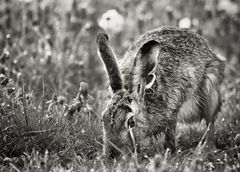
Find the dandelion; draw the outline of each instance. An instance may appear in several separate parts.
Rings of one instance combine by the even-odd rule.
[[[21,2],[26,3],[30,3],[34,0],[18,0]]]
[[[220,11],[224,11],[228,14],[230,15],[234,15],[238,13],[239,11],[239,7],[237,3],[231,0],[220,0],[218,4],[217,9]]]
[[[79,93],[85,98],[87,98],[88,94],[88,84],[84,82],[81,82],[80,84]]]
[[[111,32],[109,33],[115,34],[121,32],[123,30],[125,22],[124,18],[118,11],[114,9],[111,9],[107,11],[103,14],[98,23],[100,27],[101,27],[107,32]]]
[[[63,105],[66,101],[66,97],[59,95],[57,98],[57,102],[61,105]]]
[[[190,18],[186,17],[187,18],[183,18],[179,21],[178,26],[181,28],[191,28],[192,23]]]

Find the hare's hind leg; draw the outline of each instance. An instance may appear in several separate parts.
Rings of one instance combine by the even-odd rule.
[[[165,140],[164,147],[166,150],[169,149],[171,153],[175,153],[176,152],[175,141],[175,128],[174,130],[170,129],[167,129],[165,133]]]
[[[209,73],[208,75],[207,73],[205,80],[204,80],[199,93],[200,103],[199,101],[201,117],[205,119],[206,121],[208,132],[207,130],[206,141],[206,146],[211,149],[211,148],[215,148],[215,143],[214,126],[214,122],[219,111],[221,106],[221,100],[220,87],[219,85],[217,76],[213,73]]]

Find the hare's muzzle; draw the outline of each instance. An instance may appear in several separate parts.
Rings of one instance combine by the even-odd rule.
[[[107,144],[109,145],[105,145],[104,151],[103,162],[106,167],[110,167],[114,165],[114,162],[116,162],[120,159],[122,154],[121,151],[122,150],[120,150],[114,146]]]
[[[105,146],[105,151],[104,151],[106,156],[110,157],[112,159],[116,159],[122,154],[122,150],[114,144],[112,143],[108,144]]]

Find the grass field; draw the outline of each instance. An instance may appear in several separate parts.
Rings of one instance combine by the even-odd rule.
[[[0,126],[0,171],[104,171],[101,155],[103,146],[102,135],[101,113],[109,99],[110,94],[107,88],[105,71],[100,60],[97,56],[95,38],[100,29],[97,23],[99,18],[103,12],[111,8],[117,7],[125,17],[126,23],[120,35],[113,35],[111,41],[120,59],[132,41],[136,39],[139,35],[149,29],[164,25],[178,26],[178,21],[187,16],[198,20],[199,24],[192,26],[194,30],[202,34],[209,42],[214,51],[225,56],[227,60],[226,75],[222,89],[222,107],[215,122],[216,150],[202,153],[203,147],[198,144],[207,128],[204,123],[191,125],[179,124],[177,128],[177,153],[172,155],[167,152],[163,155],[157,154],[154,158],[146,157],[151,163],[146,166],[137,163],[133,160],[129,161],[123,158],[116,168],[116,171],[183,171],[187,172],[214,171],[228,172],[233,171],[240,171],[240,77],[240,61],[239,37],[240,19],[239,12],[235,14],[230,13],[225,9],[219,10],[217,5],[207,6],[207,1],[200,0],[190,1],[150,1],[136,0],[132,2],[126,1],[95,0],[89,1],[54,1],[0,0]]]

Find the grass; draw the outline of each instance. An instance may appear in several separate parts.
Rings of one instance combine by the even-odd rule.
[[[100,2],[95,0],[85,4],[81,1],[75,1],[79,4],[78,8],[71,8],[71,12],[65,12],[54,3],[44,7],[44,2],[30,1],[0,1],[0,4],[0,90],[0,171],[104,171],[101,155],[103,143],[102,138],[102,129],[100,117],[110,95],[105,86],[106,77],[100,61],[97,57],[97,51],[95,45],[95,37],[98,31],[97,20],[100,14],[107,9],[117,5],[121,6],[124,2],[118,2],[105,0]],[[218,150],[202,153],[198,152],[204,148],[198,145],[206,129],[204,123],[193,125],[178,125],[177,135],[177,152],[174,156],[167,152],[163,155],[159,154],[152,158],[145,157],[151,163],[146,166],[137,164],[133,159],[129,161],[123,158],[117,166],[115,171],[184,171],[188,172],[195,171],[240,171],[240,165],[240,78],[237,72],[238,63],[232,63],[232,57],[237,57],[239,49],[233,45],[238,45],[238,39],[232,39],[227,43],[231,46],[224,45],[227,34],[234,38],[234,34],[239,34],[234,22],[239,21],[237,16],[232,18],[225,13],[220,16],[216,15],[210,20],[214,23],[219,22],[221,26],[216,25],[222,35],[217,36],[218,32],[210,32],[204,36],[209,40],[211,45],[217,52],[222,49],[228,59],[227,76],[224,82],[222,91],[223,99],[222,107],[215,124],[216,146]],[[198,17],[204,28],[210,22],[205,19],[206,15],[198,12],[202,10],[190,11],[190,5],[195,5],[187,1],[188,6],[182,7],[183,2],[177,3],[161,1],[155,2],[155,6],[144,5],[145,1],[139,1],[136,7],[126,3],[124,9],[136,14],[141,6],[146,6],[146,11],[153,14],[152,23],[143,25],[145,21],[141,21],[141,30],[145,31],[156,26],[169,24],[174,26],[178,18],[184,17],[183,12]],[[141,33],[135,32],[135,28],[129,26],[124,31],[121,47],[114,47],[120,56],[132,40]],[[167,5],[172,7],[179,16],[169,21],[169,10],[165,15],[164,10]],[[226,26],[224,16],[231,22],[232,29],[230,34],[222,26]],[[130,14],[127,18],[130,23],[136,23],[138,19],[133,20]],[[196,7],[203,10],[203,6],[200,2]],[[185,12],[181,11],[185,8]]]

